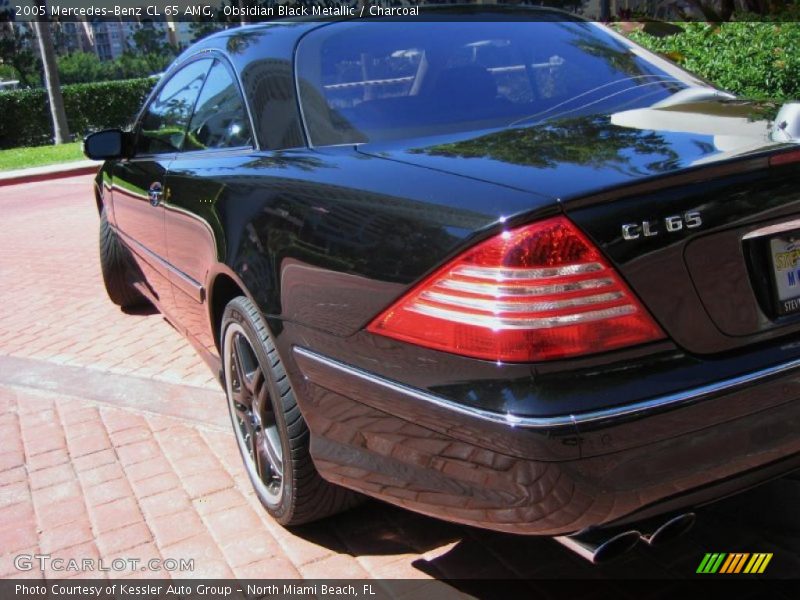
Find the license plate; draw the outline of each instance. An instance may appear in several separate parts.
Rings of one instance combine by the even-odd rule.
[[[777,310],[779,315],[785,315],[800,312],[800,231],[795,231],[777,236],[770,239],[770,248],[775,286]]]

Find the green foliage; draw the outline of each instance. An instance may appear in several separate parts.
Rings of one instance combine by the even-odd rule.
[[[629,33],[629,37],[647,48],[663,54],[683,67],[710,81],[714,85],[743,97],[758,99],[766,98],[786,101],[800,98],[800,22],[731,22],[718,24],[700,23],[682,23],[683,33],[665,37],[657,37],[641,32]]]
[[[152,78],[67,85],[63,86],[63,95],[70,131],[79,138],[92,131],[113,127],[124,127],[130,124],[156,80]],[[47,103],[47,95],[43,88],[10,91],[0,93],[0,140],[0,148],[44,145],[52,142],[52,130]]]
[[[3,26],[0,30],[0,62],[6,70],[10,67],[13,73],[10,79],[17,79],[23,87],[40,84],[41,72],[41,62],[32,49],[35,45],[35,40],[29,30],[21,30],[13,35]]]
[[[77,52],[70,54],[58,57],[57,61],[60,80],[62,84],[78,83],[87,82],[100,81],[109,79],[107,72],[107,63],[102,62],[96,54],[87,52]]]
[[[17,80],[18,78],[17,72],[12,66],[5,64],[0,64],[0,81]]]
[[[635,129],[612,126],[608,115],[593,116],[564,119],[534,127],[508,129],[471,139],[437,145],[422,149],[413,149],[412,153],[439,156],[469,158],[488,158],[509,163],[550,169],[561,163],[593,167],[610,164],[621,171],[627,171],[634,168],[630,153],[638,155],[636,162],[641,163],[648,159],[647,167],[653,169],[677,159],[676,153],[659,134],[653,132],[645,133]]]
[[[141,78],[163,71],[170,63],[172,56],[168,54],[148,54],[142,55],[126,52],[113,61],[101,61],[95,53],[79,52],[58,57],[58,65],[61,84],[82,83]]]
[[[145,23],[140,25],[132,35],[131,48],[136,54],[143,55],[158,55],[174,57],[174,50],[165,40],[163,31],[155,26],[151,23]]]
[[[193,36],[191,40],[192,43],[196,42],[216,32],[227,28],[227,24],[212,20],[198,20],[190,23],[189,28]]]

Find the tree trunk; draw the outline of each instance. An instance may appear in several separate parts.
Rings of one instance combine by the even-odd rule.
[[[33,23],[36,34],[41,55],[45,81],[45,85],[48,95],[53,126],[55,144],[60,144],[70,141],[70,137],[59,78],[56,58],[53,45],[49,21],[46,17],[42,17]],[[45,6],[44,0],[39,0],[36,5]]]
[[[240,15],[240,24],[244,25],[250,22],[249,16],[244,14],[244,10],[249,6],[249,2],[246,0],[238,0],[238,5],[240,10],[243,11]]]
[[[600,0],[600,9],[599,20],[602,22],[606,22],[610,21],[611,17],[611,4],[610,0]]]

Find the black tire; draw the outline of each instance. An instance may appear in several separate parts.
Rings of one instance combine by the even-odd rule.
[[[143,304],[147,301],[143,296],[130,282],[129,277],[131,266],[131,259],[126,250],[109,224],[104,207],[100,215],[99,242],[101,271],[104,283],[108,296],[113,303],[123,308],[128,308]]]
[[[224,382],[231,420],[239,449],[247,472],[256,493],[269,514],[285,527],[312,522],[355,506],[363,499],[361,495],[325,481],[317,472],[309,452],[309,430],[296,402],[295,395],[265,322],[253,303],[246,297],[237,297],[226,306],[221,325],[221,341]]]

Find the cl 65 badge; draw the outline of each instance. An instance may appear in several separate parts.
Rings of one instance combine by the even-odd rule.
[[[639,223],[633,223],[621,225],[623,240],[633,240],[643,237],[651,237],[659,235],[663,232],[670,233],[674,233],[686,229],[693,229],[702,226],[702,218],[699,211],[693,211],[678,215],[670,216],[666,217],[662,220],[646,220]]]

